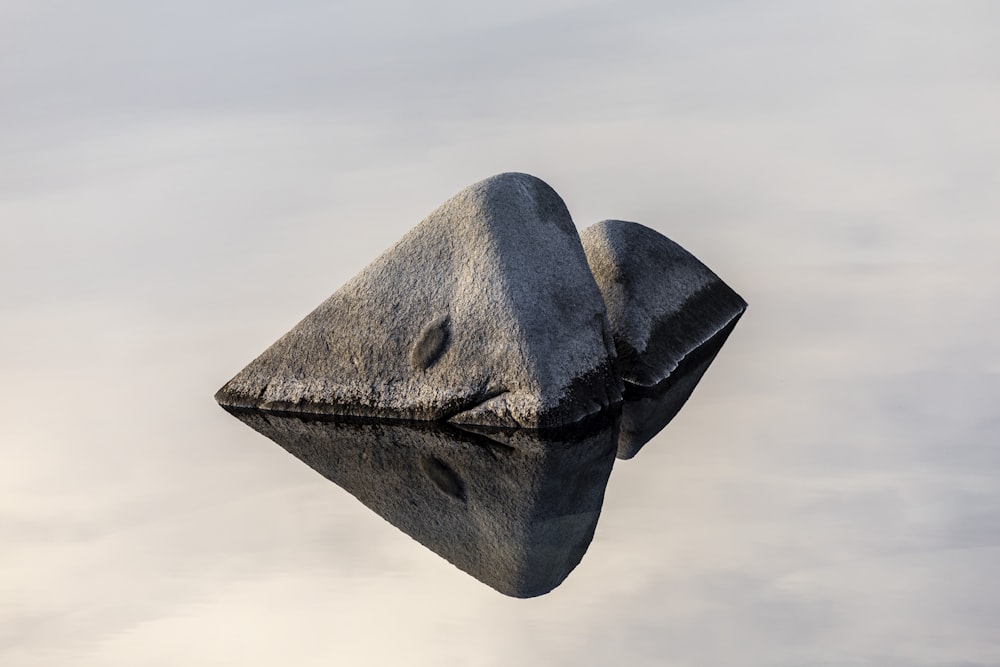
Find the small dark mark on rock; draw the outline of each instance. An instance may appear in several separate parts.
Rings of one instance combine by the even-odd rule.
[[[447,313],[434,318],[424,326],[410,349],[410,364],[413,369],[419,371],[426,370],[438,360],[447,345],[449,337],[449,318]]]
[[[434,484],[442,491],[448,495],[462,501],[465,501],[465,485],[455,472],[445,463],[433,455],[429,455],[421,461],[421,467]]]

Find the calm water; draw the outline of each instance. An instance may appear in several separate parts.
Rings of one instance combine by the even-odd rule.
[[[107,1],[72,9],[18,1],[0,10],[0,146],[0,455],[0,664],[9,665],[493,665],[770,665],[1000,666],[1000,462],[999,225],[1000,14],[985,2],[793,4],[529,3],[479,8],[438,3],[371,8],[293,2],[280,10],[218,2],[139,6]],[[649,224],[692,251],[748,300],[749,309],[679,416],[632,460],[615,462],[590,551],[561,587],[531,601],[505,597],[444,561],[277,446],[217,408],[211,394],[243,365],[447,197],[480,178],[509,169],[534,173],[561,193],[580,228],[610,216]]]

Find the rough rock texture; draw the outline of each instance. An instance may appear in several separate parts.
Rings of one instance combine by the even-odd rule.
[[[504,594],[520,598],[541,595],[558,586],[581,560],[593,537],[616,452],[617,424],[612,422],[597,430],[568,429],[558,440],[526,429],[496,440],[441,424],[331,420],[327,418],[290,416],[253,410],[231,410],[235,416],[277,443],[331,481],[336,483],[392,524],[472,576]]]
[[[541,428],[575,422],[621,400],[621,384],[603,302],[592,276],[575,227],[561,198],[541,180],[525,174],[507,173],[476,183],[446,202],[286,334],[222,388],[215,397],[223,406],[324,414],[424,420],[450,420],[457,423]]]
[[[583,230],[581,237],[590,267],[605,301],[627,397],[633,398],[625,408],[620,456],[628,458],[671,419],[683,405],[746,307],[746,302],[703,264],[681,247],[654,230],[633,222],[606,220]]]

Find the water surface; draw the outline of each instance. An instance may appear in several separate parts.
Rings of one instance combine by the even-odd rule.
[[[534,2],[491,8],[428,3],[367,8],[302,2],[276,9],[216,2],[142,6],[108,1],[73,8],[20,1],[2,9],[0,127],[0,454],[0,663],[15,665],[438,665],[705,664],[927,666],[1000,664],[1000,591],[994,575],[1000,557],[999,274],[1000,154],[997,10],[985,3],[616,3]],[[663,232],[699,257],[752,304],[679,416],[632,460],[615,462],[592,543],[580,565],[553,593],[529,600],[507,598],[453,567],[294,458],[218,409],[211,395],[226,379],[451,194],[488,175],[511,170],[534,173],[561,193],[580,228],[607,217],[635,220]]]

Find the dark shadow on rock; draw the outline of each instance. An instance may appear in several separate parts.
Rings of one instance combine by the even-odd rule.
[[[635,456],[641,448],[661,431],[675,417],[686,402],[734,328],[742,312],[713,336],[690,352],[677,366],[665,380],[654,387],[648,388],[626,382],[623,402],[617,456],[621,459],[629,459]]]
[[[338,484],[386,520],[462,570],[504,594],[523,598],[541,595],[557,587],[579,563],[593,538],[618,443],[618,421],[557,431],[477,429],[477,433],[444,424],[331,419],[230,408],[231,414],[277,443],[332,482]]]

